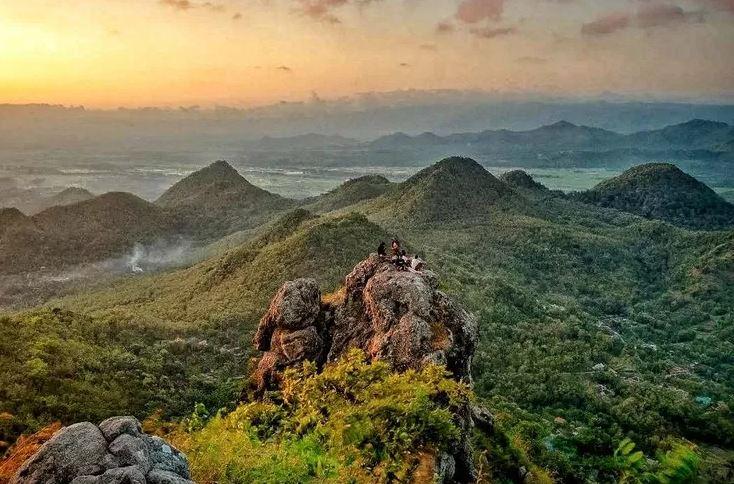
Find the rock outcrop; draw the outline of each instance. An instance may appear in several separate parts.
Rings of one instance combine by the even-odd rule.
[[[401,270],[387,258],[373,254],[357,265],[345,279],[343,287],[334,294],[322,298],[317,281],[310,279],[299,279],[285,283],[276,294],[260,323],[254,339],[255,348],[264,352],[252,377],[257,396],[277,387],[284,369],[300,364],[306,360],[314,362],[320,367],[339,358],[353,348],[362,349],[370,359],[389,362],[394,370],[419,369],[429,363],[445,365],[455,379],[471,383],[471,363],[478,337],[477,321],[439,290],[435,274],[428,270],[420,272]],[[472,409],[468,408],[455,418],[467,437],[450,455],[438,454],[435,469],[442,469],[442,481],[471,481],[473,474],[468,436],[472,425]]]
[[[267,311],[261,320],[254,339],[255,348],[264,352],[255,375],[255,383],[260,392],[277,387],[279,373],[285,368],[309,360],[321,365],[336,360],[353,348],[361,348],[371,359],[387,361],[397,371],[421,367],[430,362],[445,365],[457,380],[471,381],[471,360],[476,346],[478,329],[475,319],[438,290],[436,275],[430,271],[415,272],[399,269],[388,259],[374,254],[357,265],[345,279],[343,288],[327,300],[323,300],[317,282],[312,279],[302,279],[286,282],[274,296]]]
[[[9,482],[13,484],[45,483],[102,484],[122,483],[133,484],[191,484],[186,456],[158,437],[148,435],[143,432],[139,421],[133,417],[113,417],[104,421],[98,426],[88,422],[77,423],[60,429],[31,456],[18,470]]]

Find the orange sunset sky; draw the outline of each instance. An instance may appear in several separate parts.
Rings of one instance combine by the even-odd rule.
[[[225,105],[242,106],[303,99],[316,92],[323,97],[337,97],[368,91],[441,88],[543,93],[574,96],[613,92],[623,94],[652,93],[662,96],[692,96],[714,99],[734,93],[734,0],[167,0],[0,0],[0,103],[54,103],[106,108],[121,106]]]

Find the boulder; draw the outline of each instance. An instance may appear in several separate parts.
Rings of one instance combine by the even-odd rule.
[[[160,438],[143,433],[141,423],[133,417],[114,417],[104,421],[97,426],[87,421],[62,428],[20,467],[10,482],[21,484],[32,483],[55,484],[67,483],[80,484],[144,484],[148,482],[173,483],[191,483],[186,456]]]
[[[151,466],[148,446],[144,440],[127,434],[122,434],[113,441],[109,446],[110,453],[116,457],[121,466],[135,466],[145,474],[151,469]]]
[[[114,441],[118,437],[123,434],[128,434],[136,437],[142,433],[142,427],[139,421],[135,417],[129,416],[118,416],[109,418],[100,423],[99,427],[106,439],[110,442]]]
[[[193,481],[186,479],[175,473],[170,471],[161,470],[155,469],[148,474],[148,483],[153,484],[193,484]]]
[[[90,422],[81,422],[61,429],[21,466],[11,480],[10,483],[55,483],[70,482],[79,476],[86,475],[103,474],[104,468],[99,465],[107,453],[107,442],[99,428]]]

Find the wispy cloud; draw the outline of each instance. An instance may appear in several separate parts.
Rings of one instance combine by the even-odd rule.
[[[618,12],[605,15],[590,22],[583,24],[581,30],[582,34],[589,35],[603,35],[610,34],[628,27],[631,21],[631,16],[627,13]]]
[[[494,38],[512,34],[516,32],[516,29],[513,27],[505,27],[497,28],[486,27],[482,28],[476,28],[469,30],[472,34],[478,37],[486,39],[492,39]]]
[[[717,11],[725,11],[734,14],[734,0],[695,0],[696,2],[709,9]]]
[[[160,0],[160,3],[178,10],[188,10],[196,7],[191,1],[187,0]]]
[[[224,4],[207,1],[205,2],[196,2],[189,0],[159,0],[159,4],[181,11],[187,11],[197,9],[202,9],[220,13],[226,12],[227,8]]]
[[[452,22],[448,21],[440,21],[436,26],[436,32],[442,34],[454,32],[456,29],[456,27]]]
[[[630,28],[648,29],[653,27],[670,26],[677,24],[704,21],[703,11],[687,11],[677,5],[667,3],[651,2],[646,2],[635,10],[631,12],[616,12],[605,15],[582,25],[581,29],[582,35],[601,36],[610,34]]]
[[[503,12],[505,0],[463,0],[458,7],[455,15],[458,20],[465,23],[472,24],[487,20],[500,21]]]
[[[652,27],[674,23],[692,21],[703,21],[702,12],[686,12],[679,5],[663,4],[651,4],[649,5],[643,5],[637,12],[636,21],[636,25],[642,28]]]
[[[297,10],[304,15],[318,21],[322,21],[328,23],[341,23],[341,19],[336,15],[335,10],[350,4],[364,6],[381,0],[295,0],[298,4]]]
[[[523,64],[542,64],[547,63],[547,59],[538,57],[530,56],[524,56],[516,59],[516,62]]]

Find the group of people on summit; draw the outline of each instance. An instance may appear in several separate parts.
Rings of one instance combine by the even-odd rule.
[[[401,248],[400,242],[397,238],[393,238],[391,244],[391,249],[392,255],[389,260],[396,266],[398,270],[405,270],[413,272],[420,272],[424,268],[425,262],[416,255],[412,257],[408,256],[405,250]],[[386,246],[385,242],[382,240],[378,247],[378,255],[383,258],[387,257]]]

